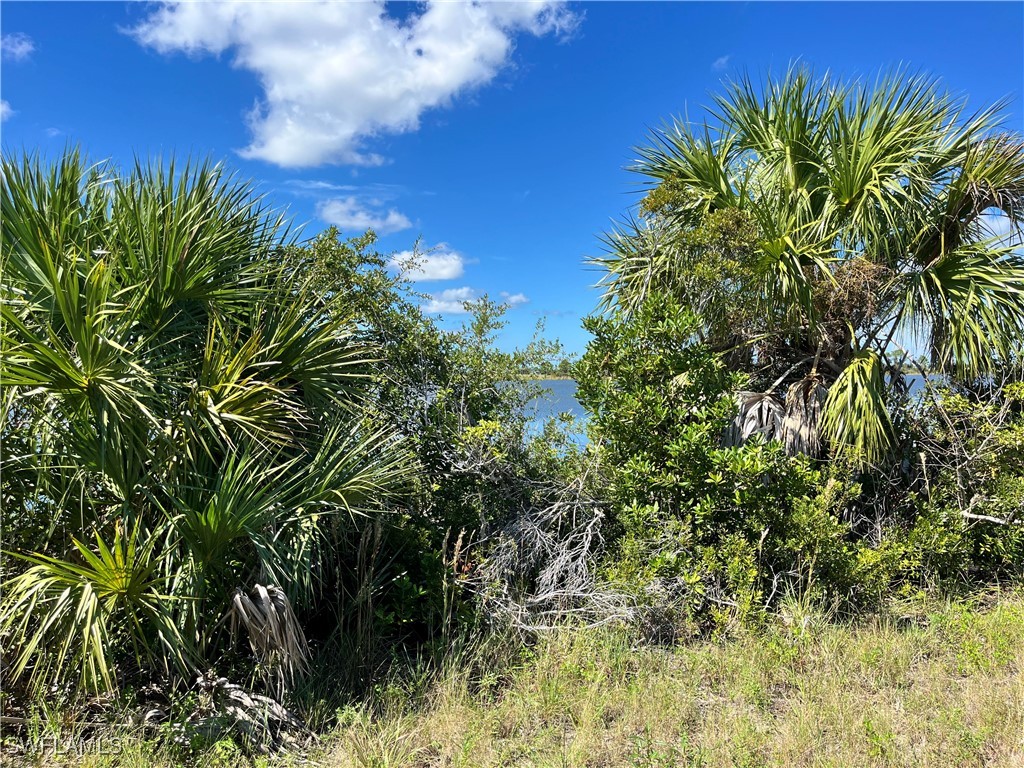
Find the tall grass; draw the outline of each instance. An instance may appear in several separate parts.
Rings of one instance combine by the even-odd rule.
[[[435,678],[405,673],[378,687],[372,701],[340,708],[336,727],[309,754],[247,759],[236,747],[223,742],[194,758],[199,765],[278,765],[290,762],[348,768],[437,766],[634,766],[639,768],[765,766],[1017,767],[1024,763],[1024,595],[1020,592],[966,602],[910,605],[849,624],[794,600],[784,605],[779,621],[766,632],[672,647],[640,646],[622,629],[563,630],[544,637],[537,644],[475,666],[467,653],[456,654]],[[78,759],[81,766],[179,765],[182,758],[136,741],[119,755]]]
[[[452,673],[413,706],[397,697],[378,719],[359,717],[339,729],[323,763],[335,766],[743,766],[1024,766],[1024,596],[1019,594],[989,605],[951,604],[877,617],[856,625],[843,625],[796,602],[785,606],[781,623],[766,634],[672,648],[638,647],[624,631],[560,632],[546,639],[504,674],[473,682]]]

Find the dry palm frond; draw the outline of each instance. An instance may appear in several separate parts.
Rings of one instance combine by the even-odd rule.
[[[240,737],[247,745],[264,754],[279,750],[296,751],[314,737],[298,717],[272,698],[251,692],[225,678],[211,672],[197,678],[196,685],[200,695],[198,707],[185,721],[182,736],[190,730],[202,735],[211,742],[230,736]]]
[[[523,509],[485,541],[487,556],[462,584],[477,594],[480,606],[493,623],[528,632],[550,629],[569,620],[581,621],[590,627],[628,620],[634,611],[631,597],[599,581],[597,564],[604,549],[604,541],[601,530],[604,519],[604,503],[590,496],[583,476],[564,487],[543,489],[550,493],[547,503]]]
[[[816,458],[822,457],[823,449],[820,432],[821,417],[828,391],[821,383],[821,377],[813,373],[790,386],[786,398],[785,417],[782,429],[782,436],[787,454],[794,455],[801,453]]]
[[[778,439],[782,435],[785,410],[780,400],[771,393],[740,391],[735,396],[738,407],[738,411],[726,431],[723,442],[726,447],[733,447],[741,445],[756,434],[763,435],[766,440]]]
[[[282,696],[287,687],[301,673],[305,672],[308,664],[309,650],[305,637],[287,597],[278,586],[255,584],[253,590],[256,599],[251,598],[240,588],[236,590],[230,611],[232,634],[236,632],[239,624],[245,628],[249,636],[250,644],[257,657],[274,674],[277,693]]]

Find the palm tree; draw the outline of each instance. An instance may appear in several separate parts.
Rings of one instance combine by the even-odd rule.
[[[3,526],[8,554],[0,616],[0,637],[14,682],[71,682],[87,689],[114,689],[123,674],[160,668],[185,674],[216,657],[228,640],[226,622],[237,588],[268,584],[301,609],[310,606],[348,564],[335,539],[354,515],[380,516],[409,479],[413,464],[393,429],[368,419],[361,405],[373,350],[356,341],[343,295],[326,296],[279,256],[287,237],[280,217],[267,214],[252,189],[211,164],[138,164],[126,175],[106,163],[90,166],[77,151],[68,151],[53,165],[32,157],[2,159],[2,251],[0,379],[3,385]]]
[[[638,220],[631,220],[607,236],[608,254],[595,260],[604,270],[604,304],[630,310],[654,291],[669,290],[703,319],[702,339],[718,348],[732,367],[749,373],[770,394],[788,381],[785,425],[776,408],[764,408],[763,391],[742,399],[741,416],[751,420],[741,432],[765,431],[756,414],[770,414],[792,450],[820,451],[819,426],[835,451],[867,464],[880,458],[892,443],[891,391],[901,380],[905,362],[927,352],[933,372],[964,378],[982,376],[1017,356],[1024,323],[1024,255],[1015,246],[1024,225],[1024,143],[1019,135],[1001,130],[1000,105],[973,114],[930,79],[895,72],[872,85],[821,78],[798,66],[760,90],[746,77],[730,85],[700,127],[676,121],[640,150],[636,167],[650,186]]]

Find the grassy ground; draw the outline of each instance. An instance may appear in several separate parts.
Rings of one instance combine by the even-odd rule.
[[[382,692],[383,713],[372,717],[358,707],[340,712],[340,724],[308,758],[317,765],[383,768],[393,766],[751,766],[989,766],[1024,767],[1024,593],[992,599],[899,611],[852,625],[832,622],[793,603],[775,628],[757,635],[671,648],[633,647],[625,633],[610,630],[563,632],[546,639],[499,675],[472,680],[455,669],[412,702],[398,683]],[[170,760],[137,743],[117,759],[86,759],[83,764],[168,764]],[[241,766],[246,761],[224,744],[199,759],[200,764]]]

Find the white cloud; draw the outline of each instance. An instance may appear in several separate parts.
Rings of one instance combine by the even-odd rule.
[[[6,100],[0,100],[0,122],[6,121],[8,119],[14,114],[14,111]]]
[[[349,196],[353,195],[360,197],[388,201],[402,195],[409,194],[409,190],[404,185],[383,183],[351,184],[341,183],[320,179],[289,179],[283,183],[294,195],[309,196],[321,198],[332,193],[340,193]]]
[[[407,278],[413,281],[426,281],[451,280],[463,276],[465,261],[462,255],[452,250],[446,244],[442,243],[422,253],[411,251],[403,251],[396,254],[390,259],[390,266],[394,269],[404,271]]]
[[[380,164],[384,159],[364,149],[367,138],[416,130],[425,110],[447,106],[459,93],[488,84],[508,62],[516,33],[561,34],[571,31],[578,19],[557,0],[490,3],[430,2],[402,19],[391,16],[384,2],[319,2],[300,3],[217,3],[167,2],[132,31],[138,41],[164,53],[180,51],[193,55],[233,53],[233,66],[258,74],[265,95],[248,116],[253,139],[242,155],[290,167],[314,166],[327,162],[366,165]]]
[[[478,298],[476,291],[468,286],[459,288],[447,289],[430,297],[429,301],[423,305],[423,310],[427,313],[462,314],[467,312],[464,306],[464,302],[473,301]]]
[[[354,192],[360,189],[357,185],[341,184],[320,180],[289,179],[284,183],[288,186],[306,192]]]
[[[322,201],[316,209],[321,219],[349,233],[361,233],[369,228],[380,234],[389,234],[409,228],[413,225],[409,218],[394,208],[383,210],[381,200],[375,199],[363,203],[353,196],[337,198]]]
[[[722,71],[726,69],[729,63],[731,56],[729,55],[725,55],[718,58],[713,62],[711,66],[712,70],[717,71]]]
[[[2,58],[15,61],[20,61],[26,59],[35,49],[34,43],[30,37],[22,33],[14,33],[3,35],[0,39],[0,52],[2,52]]]
[[[506,304],[512,309],[528,302],[530,300],[522,293],[511,294],[507,292],[502,292],[501,295],[504,299]]]
[[[463,304],[468,301],[475,301],[480,298],[480,294],[474,289],[470,287],[461,287],[459,288],[447,289],[432,295],[423,306],[424,311],[428,313],[463,314],[467,312]],[[505,292],[500,292],[505,304],[512,309],[528,302],[528,298],[522,293],[512,294]]]

